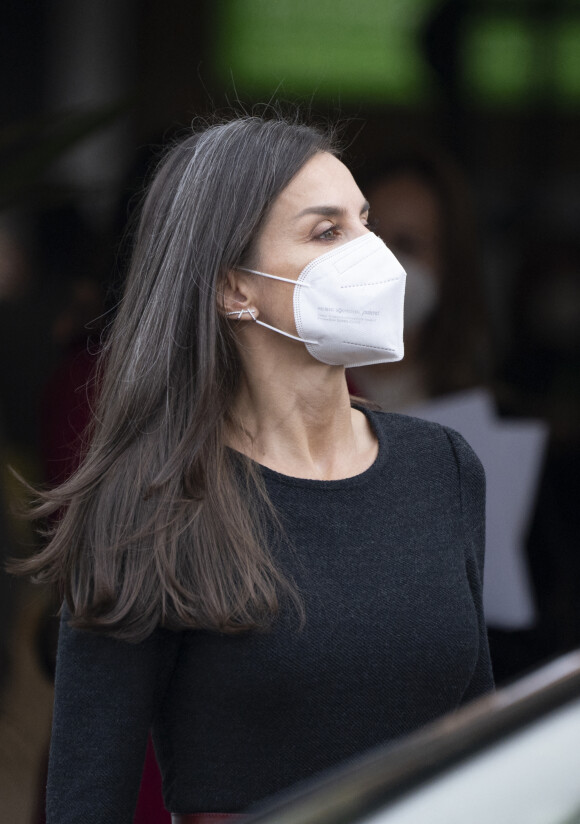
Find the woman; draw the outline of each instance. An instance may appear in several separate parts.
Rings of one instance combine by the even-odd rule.
[[[159,168],[145,200],[126,289],[105,354],[102,387],[90,449],[76,476],[46,497],[41,515],[66,505],[66,512],[48,548],[30,565],[42,579],[63,584],[67,601],[61,628],[47,806],[49,822],[131,822],[150,725],[163,775],[165,803],[177,822],[202,821],[194,813],[238,813],[254,802],[374,745],[402,735],[492,688],[481,602],[484,479],[477,459],[458,435],[433,425],[351,406],[343,366],[400,358],[404,272],[392,254],[367,227],[369,206],[326,135],[300,124],[249,117],[208,128],[176,145]]]

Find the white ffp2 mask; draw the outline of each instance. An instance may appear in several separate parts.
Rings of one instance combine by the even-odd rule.
[[[304,343],[312,356],[325,364],[352,367],[399,360],[403,357],[403,309],[406,274],[402,266],[380,238],[369,233],[315,258],[302,271],[296,281],[243,267],[239,269],[261,276],[290,283],[294,286],[294,317],[298,336],[292,335],[255,318],[255,322],[278,333]],[[241,316],[246,310],[227,314]]]

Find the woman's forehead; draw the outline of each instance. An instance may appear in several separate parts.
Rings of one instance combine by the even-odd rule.
[[[328,153],[319,153],[307,161],[307,162],[280,194],[273,205],[273,212],[285,212],[287,217],[298,214],[306,209],[315,206],[334,207],[341,209],[352,207],[354,201],[364,202],[364,198],[349,170],[340,160]]]

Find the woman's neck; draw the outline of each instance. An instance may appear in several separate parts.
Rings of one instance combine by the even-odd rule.
[[[365,416],[357,410],[352,410],[343,367],[326,366],[308,359],[298,368],[292,368],[290,364],[269,369],[246,363],[240,388],[232,413],[233,427],[228,438],[228,444],[259,463],[283,474],[299,477],[327,480],[349,477],[364,471],[374,461],[377,451],[376,439]]]

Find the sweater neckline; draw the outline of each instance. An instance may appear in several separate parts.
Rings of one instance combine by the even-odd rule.
[[[297,477],[284,474],[256,462],[259,469],[266,481],[281,484],[288,486],[322,490],[337,490],[361,485],[370,481],[381,472],[387,457],[388,447],[383,427],[379,425],[379,413],[358,404],[352,403],[353,407],[361,411],[366,417],[378,441],[378,448],[377,455],[373,463],[361,473],[344,478],[332,480],[322,480]]]

